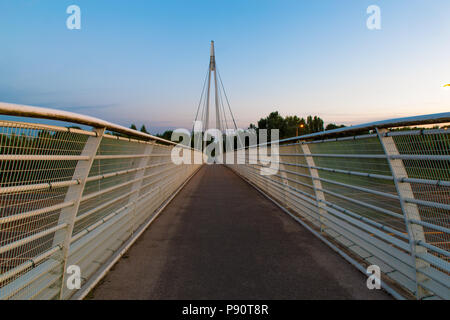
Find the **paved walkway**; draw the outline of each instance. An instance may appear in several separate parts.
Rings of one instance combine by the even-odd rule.
[[[366,289],[366,277],[226,167],[218,165],[204,166],[168,206],[109,273],[90,296],[95,299],[391,299],[384,291],[371,291]]]

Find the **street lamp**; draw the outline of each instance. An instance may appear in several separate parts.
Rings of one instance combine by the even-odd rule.
[[[303,123],[299,125],[300,126],[296,128],[296,136],[299,136],[299,128],[302,129],[304,128],[304,124]]]

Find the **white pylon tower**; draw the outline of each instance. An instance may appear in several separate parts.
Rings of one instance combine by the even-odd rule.
[[[215,129],[217,129],[224,133],[226,129],[233,128],[237,130],[236,124],[223,84],[222,80],[218,71],[215,56],[215,52],[214,41],[211,41],[210,56],[210,60],[208,69],[196,115],[195,121],[201,119],[203,124],[203,132],[207,131],[210,127],[209,123],[210,117],[210,111],[211,91],[213,82],[214,80],[214,92],[215,114]],[[227,111],[223,102],[227,103],[229,115],[232,121],[232,125],[228,123],[227,115]],[[199,119],[199,116],[200,109],[202,109],[202,113]],[[205,87],[207,87],[206,94],[205,93]],[[225,97],[225,102],[223,97]]]

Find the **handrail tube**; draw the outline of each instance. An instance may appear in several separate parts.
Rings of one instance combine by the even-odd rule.
[[[142,139],[152,140],[172,145],[176,145],[176,143],[131,129],[105,121],[97,118],[60,110],[22,105],[0,102],[0,114],[14,116],[37,118],[55,120],[76,123],[97,128],[105,128],[112,131],[132,136],[138,137]]]
[[[12,222],[32,217],[58,210],[68,207],[73,206],[75,202],[71,201],[67,201],[69,202],[63,202],[59,204],[39,209],[22,213],[17,214],[0,218],[0,225],[3,224]]]
[[[21,246],[38,239],[57,231],[67,227],[68,225],[64,223],[40,232],[19,240],[0,247],[0,254],[10,251],[16,248]]]

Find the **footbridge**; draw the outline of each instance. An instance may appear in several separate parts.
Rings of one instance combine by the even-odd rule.
[[[265,144],[248,146],[234,153],[232,162],[220,164],[175,164],[171,158],[175,143],[98,119],[77,114],[49,109],[0,103],[0,299],[393,299],[450,299],[450,136],[446,126],[450,121],[450,113],[387,120],[296,137]],[[257,157],[266,152],[277,159],[268,163]],[[183,152],[196,156],[200,150],[184,148]],[[276,170],[269,175],[263,169],[275,164]]]

